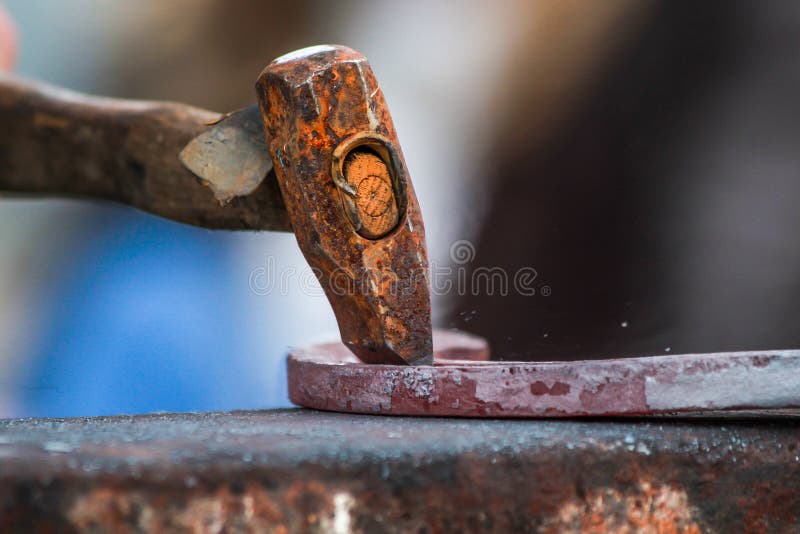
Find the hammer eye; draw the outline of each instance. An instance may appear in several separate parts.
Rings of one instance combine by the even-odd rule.
[[[391,231],[398,224],[398,208],[391,176],[388,167],[378,155],[367,147],[363,146],[353,150],[346,156],[343,167],[343,177],[355,192],[355,206],[361,226],[358,232],[362,236],[373,239],[379,238]]]
[[[368,239],[379,239],[391,233],[398,225],[403,217],[405,204],[404,199],[405,189],[394,165],[391,152],[382,141],[376,137],[363,135],[352,138],[337,148],[334,154],[333,178],[339,190],[344,210],[355,231],[361,236]]]

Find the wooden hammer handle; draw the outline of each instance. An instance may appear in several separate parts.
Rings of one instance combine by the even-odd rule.
[[[10,76],[0,76],[0,190],[30,194],[89,197],[119,202],[179,222],[215,229],[292,230],[278,185],[271,174],[252,194],[236,198],[223,206],[217,201],[212,191],[183,166],[177,157],[181,149],[221,115],[178,103],[133,101],[87,96]]]

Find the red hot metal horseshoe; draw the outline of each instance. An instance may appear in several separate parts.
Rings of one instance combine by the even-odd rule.
[[[683,413],[789,409],[800,408],[800,350],[658,356],[573,362],[489,362],[488,346],[481,338],[452,332],[434,331],[434,365],[412,367],[388,365],[377,366],[360,363],[343,345],[335,343],[294,350],[288,356],[289,397],[294,404],[315,409],[353,413],[428,416],[539,418],[546,417],[606,416],[612,415],[627,416]]]

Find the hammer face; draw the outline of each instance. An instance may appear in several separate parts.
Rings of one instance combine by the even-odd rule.
[[[432,337],[427,255],[421,214],[384,98],[366,59],[348,47],[322,46],[305,49],[277,59],[262,72],[257,83],[258,98],[275,170],[299,246],[317,276],[335,312],[343,341],[360,359],[368,363],[423,364],[432,362]]]

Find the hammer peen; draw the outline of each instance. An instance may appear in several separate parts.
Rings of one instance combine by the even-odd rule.
[[[383,94],[366,59],[348,47],[323,45],[299,50],[276,59],[263,70],[256,84],[258,104],[224,116],[177,103],[132,101],[90,97],[6,76],[0,76],[0,190],[16,193],[90,197],[118,202],[173,220],[207,228],[293,231],[304,255],[321,284],[337,318],[343,342],[365,363],[430,364],[433,356],[427,255],[422,217]]]

